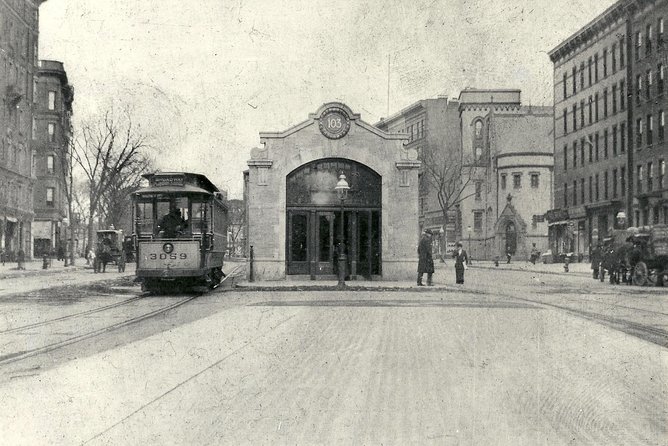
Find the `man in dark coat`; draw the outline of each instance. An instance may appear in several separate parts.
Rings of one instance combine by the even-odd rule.
[[[467,266],[468,261],[468,257],[466,251],[462,247],[462,243],[458,242],[452,256],[455,260],[456,284],[464,284],[464,272]]]
[[[434,266],[432,254],[432,230],[426,229],[418,245],[418,252],[419,260],[418,267],[417,286],[424,286],[422,279],[424,273],[427,273],[427,285],[432,287],[432,278],[434,271]]]

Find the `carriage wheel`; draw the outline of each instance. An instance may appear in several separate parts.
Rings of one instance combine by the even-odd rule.
[[[647,284],[648,280],[649,272],[647,266],[645,262],[639,261],[635,266],[633,273],[632,280],[634,285],[643,286]]]

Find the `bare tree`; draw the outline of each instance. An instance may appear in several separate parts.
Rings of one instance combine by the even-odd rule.
[[[139,171],[147,168],[144,151],[147,147],[145,139],[138,126],[134,125],[130,111],[126,107],[118,117],[113,110],[107,111],[99,120],[83,124],[73,139],[72,152],[73,158],[82,171],[85,177],[88,195],[88,208],[87,239],[89,244],[93,239],[94,224],[96,217],[106,217],[101,213],[113,213],[113,206],[109,205],[116,200],[109,200],[109,195],[121,193],[118,189],[126,186],[127,181],[132,182]]]
[[[244,234],[246,223],[246,208],[242,200],[233,199],[228,201],[229,213],[229,219],[228,230],[230,238],[228,241],[228,245],[230,250],[230,255],[235,255],[237,247],[239,246],[240,240]]]
[[[420,186],[425,191],[436,193],[437,198],[444,222],[444,231],[449,221],[449,211],[454,209],[465,200],[476,193],[468,187],[474,178],[476,166],[470,159],[466,159],[461,148],[450,149],[443,144],[439,151],[432,147],[422,152],[422,166],[423,172]],[[447,241],[447,232],[443,237]]]

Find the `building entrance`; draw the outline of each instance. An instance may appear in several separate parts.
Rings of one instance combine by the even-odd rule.
[[[338,273],[338,259],[339,249],[344,249],[347,257],[346,274],[349,278],[363,277],[370,278],[381,273],[381,177],[364,165],[343,159],[323,159],[300,167],[287,176],[287,274],[292,275],[308,275],[311,279],[322,278],[335,278]],[[351,188],[343,205],[343,218],[340,203],[334,189],[341,171],[347,176]]]

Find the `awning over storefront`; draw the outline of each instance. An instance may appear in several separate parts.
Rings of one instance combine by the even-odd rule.
[[[548,222],[548,226],[552,226],[565,225],[569,224],[569,221],[567,220],[560,220],[562,221],[557,221],[549,223]]]

